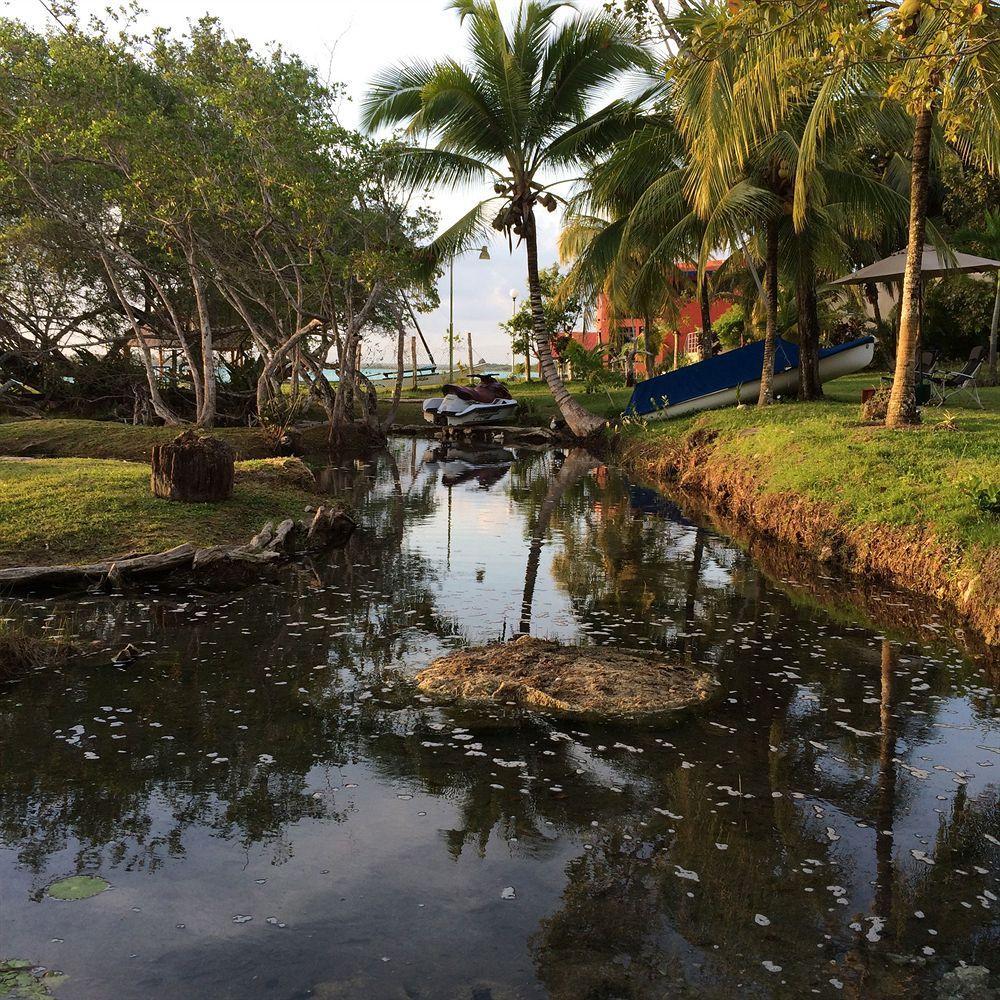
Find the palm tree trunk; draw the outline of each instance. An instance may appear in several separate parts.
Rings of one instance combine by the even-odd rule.
[[[773,384],[777,333],[778,289],[778,220],[771,220],[766,225],[765,286],[766,327],[763,359],[758,406],[763,407],[774,402]]]
[[[545,329],[538,265],[537,236],[533,208],[529,205],[523,210],[524,238],[527,252],[528,280],[534,338],[542,374],[571,432],[578,437],[587,437],[595,434],[605,426],[605,421],[591,413],[569,394],[559,374],[552,352],[550,341]]]
[[[820,337],[816,283],[816,272],[811,248],[804,240],[801,248],[800,269],[796,289],[799,342],[799,372],[798,395],[800,400],[814,400],[824,397],[818,367],[819,335]]]
[[[909,219],[907,252],[900,306],[900,324],[892,389],[887,409],[886,427],[897,427],[917,423],[918,417],[915,394],[915,379],[916,359],[920,341],[922,284],[921,263],[925,236],[930,164],[930,145],[934,116],[933,108],[927,108],[917,113],[912,151]]]
[[[701,329],[699,337],[699,347],[700,359],[704,360],[714,356],[718,353],[720,345],[712,326],[708,280],[706,275],[701,284],[700,295]]]
[[[894,711],[894,676],[897,656],[888,639],[883,639],[881,659],[880,738],[876,830],[876,880],[873,911],[885,921],[886,931],[891,932],[891,915],[894,878],[893,835],[896,801],[896,744]]]
[[[996,277],[996,293],[991,325],[988,368],[991,383],[995,385],[998,381],[998,332],[1000,332],[1000,270]]]

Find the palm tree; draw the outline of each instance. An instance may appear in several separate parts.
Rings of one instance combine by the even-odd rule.
[[[627,22],[604,11],[562,17],[560,2],[523,2],[510,25],[505,24],[494,0],[452,0],[467,31],[469,64],[453,58],[396,66],[378,75],[363,104],[362,119],[369,130],[403,124],[410,139],[425,135],[428,144],[403,146],[398,156],[400,178],[414,184],[438,184],[455,190],[474,182],[492,181],[494,195],[480,202],[435,240],[431,250],[436,259],[445,259],[481,239],[490,226],[525,244],[534,337],[542,373],[570,429],[580,437],[596,433],[605,423],[571,397],[559,375],[545,329],[538,269],[536,205],[553,212],[559,201],[551,189],[559,174],[576,167],[626,133],[633,115],[633,102],[613,99],[595,111],[591,107],[602,89],[628,71],[651,66],[649,53]]]
[[[995,94],[995,81],[1000,70],[1000,21],[994,5],[971,8],[968,16],[953,18],[951,11],[929,3],[870,4],[865,0],[846,0],[841,4],[817,5],[805,19],[790,5],[745,5],[741,26],[748,54],[741,72],[738,129],[730,136],[729,157],[750,146],[794,105],[808,112],[795,184],[793,223],[801,229],[817,189],[814,170],[825,135],[845,130],[845,107],[854,112],[847,129],[861,123],[878,130],[885,121],[909,119],[909,217],[894,378],[885,424],[894,427],[916,422],[915,377],[921,322],[921,257],[927,226],[927,208],[933,145],[948,138],[963,160],[975,162],[995,171],[1000,165],[1000,103]],[[840,40],[846,27],[854,36],[854,56],[845,59]],[[815,72],[810,84],[804,85],[803,72]]]
[[[772,79],[784,42],[780,37],[761,40],[733,30],[731,12],[726,6],[711,1],[689,4],[673,23],[680,38],[690,39],[697,52],[677,56],[673,73],[678,124],[692,156],[686,190],[694,209],[707,219],[742,181],[754,192],[746,206],[758,218],[747,217],[747,249],[764,264],[762,296],[767,324],[759,404],[766,405],[772,397],[774,347],[778,324],[779,274],[791,279],[796,287],[800,349],[800,399],[816,398],[822,395],[818,377],[818,285],[821,272],[831,277],[848,264],[851,241],[871,240],[883,230],[898,230],[906,202],[894,188],[877,177],[856,148],[876,141],[904,143],[910,124],[900,108],[884,102],[882,94],[863,87],[826,90],[820,85],[795,86],[782,69],[781,92]],[[822,109],[826,128],[816,127],[817,108]]]
[[[604,292],[612,312],[645,317],[645,330],[651,330],[651,318],[663,315],[675,301],[684,280],[677,268],[679,262],[700,261],[713,248],[705,242],[710,229],[690,208],[683,193],[686,151],[671,114],[659,111],[644,115],[636,130],[588,172],[585,185],[571,200],[560,242],[561,255],[575,260],[568,282],[589,292]],[[703,318],[698,350],[703,359],[715,355],[719,344],[713,335],[709,305],[707,276],[700,267],[697,288]]]

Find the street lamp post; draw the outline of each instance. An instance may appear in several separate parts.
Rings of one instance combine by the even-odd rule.
[[[516,315],[516,304],[518,296],[518,290],[513,288],[510,290],[510,294],[512,301],[512,321]],[[514,376],[515,362],[515,356],[513,340],[513,329],[511,332],[511,380]]]
[[[454,266],[455,254],[450,258],[449,275],[449,320],[448,335],[449,357],[449,382],[454,382]],[[479,260],[491,260],[487,244],[480,248]]]

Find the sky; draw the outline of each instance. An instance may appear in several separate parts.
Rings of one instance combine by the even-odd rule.
[[[244,36],[259,47],[276,42],[319,68],[323,77],[346,85],[346,98],[339,109],[344,125],[357,126],[359,101],[376,72],[388,65],[415,58],[430,59],[462,53],[462,32],[455,13],[446,9],[447,0],[271,0],[211,0],[147,0],[141,5],[149,13],[145,23],[183,29],[188,22],[210,12],[219,18],[230,33]],[[475,355],[497,363],[509,359],[509,341],[497,325],[511,315],[513,290],[522,302],[527,290],[523,247],[509,254],[506,241],[499,233],[489,246],[491,260],[483,262],[475,252],[456,260],[454,304],[455,330],[462,335],[459,357],[466,358],[465,332],[472,332]],[[441,308],[420,318],[425,337],[439,364],[447,359],[448,289],[447,274],[440,284]],[[50,19],[42,0],[0,0],[0,13],[40,26]],[[539,213],[539,261],[544,267],[557,259],[556,243],[560,213]],[[443,227],[462,215],[471,205],[474,191],[434,201]],[[109,1],[80,0],[77,7],[81,15],[104,11]],[[515,10],[518,0],[498,0],[507,12]],[[580,0],[579,7],[598,6],[600,0]]]

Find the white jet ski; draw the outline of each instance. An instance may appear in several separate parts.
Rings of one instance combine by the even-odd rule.
[[[515,415],[519,403],[511,397],[505,385],[497,380],[492,374],[479,374],[472,376],[480,380],[480,385],[469,387],[447,384],[443,388],[445,396],[428,399],[423,403],[423,414],[426,421],[441,426],[461,426],[473,424],[489,424],[506,422]]]

